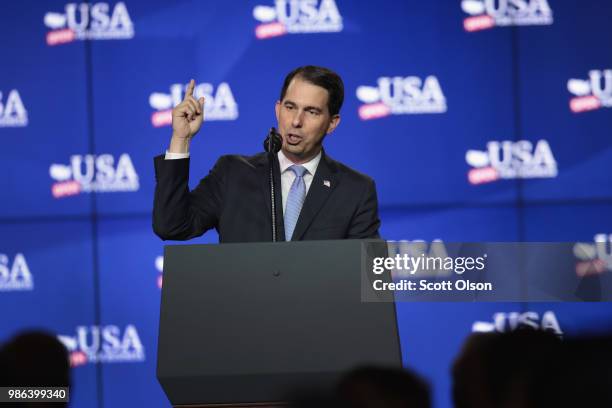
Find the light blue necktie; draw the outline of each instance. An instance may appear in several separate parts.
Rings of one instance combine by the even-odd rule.
[[[302,206],[306,196],[306,186],[303,177],[304,173],[307,171],[305,167],[298,165],[293,165],[288,169],[293,171],[296,176],[292,184],[287,198],[286,207],[284,218],[285,233],[286,241],[290,241],[297,223]]]

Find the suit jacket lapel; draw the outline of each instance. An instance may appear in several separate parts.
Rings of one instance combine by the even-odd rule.
[[[292,237],[292,241],[300,240],[303,236],[319,211],[338,184],[339,180],[336,167],[332,160],[328,158],[323,151],[322,156],[311,184],[302,208]]]

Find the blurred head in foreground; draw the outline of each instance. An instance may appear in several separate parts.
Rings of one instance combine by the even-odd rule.
[[[32,331],[19,334],[3,344],[0,350],[0,386],[43,387],[69,387],[70,381],[70,372],[68,352],[62,343],[52,334],[40,331]],[[59,407],[67,405],[60,403],[34,403],[30,405],[20,402],[19,407],[35,406],[39,407],[48,406]]]

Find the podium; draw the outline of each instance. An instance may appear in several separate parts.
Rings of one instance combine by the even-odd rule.
[[[363,365],[402,366],[394,303],[390,301],[362,301],[371,288],[363,271],[374,248],[384,248],[384,242],[371,240],[344,240],[340,241],[307,241],[293,242],[165,246],[164,267],[158,347],[157,379],[174,407],[253,406],[274,406],[283,404],[291,392],[306,388],[323,388],[331,386],[349,369]]]

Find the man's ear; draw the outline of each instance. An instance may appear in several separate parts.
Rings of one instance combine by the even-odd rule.
[[[326,132],[326,134],[329,134],[333,132],[339,124],[341,119],[339,114],[335,114],[337,115],[332,116],[330,123]]]
[[[278,123],[279,121],[279,116],[281,104],[280,101],[276,101],[275,108],[275,113],[277,121]]]

